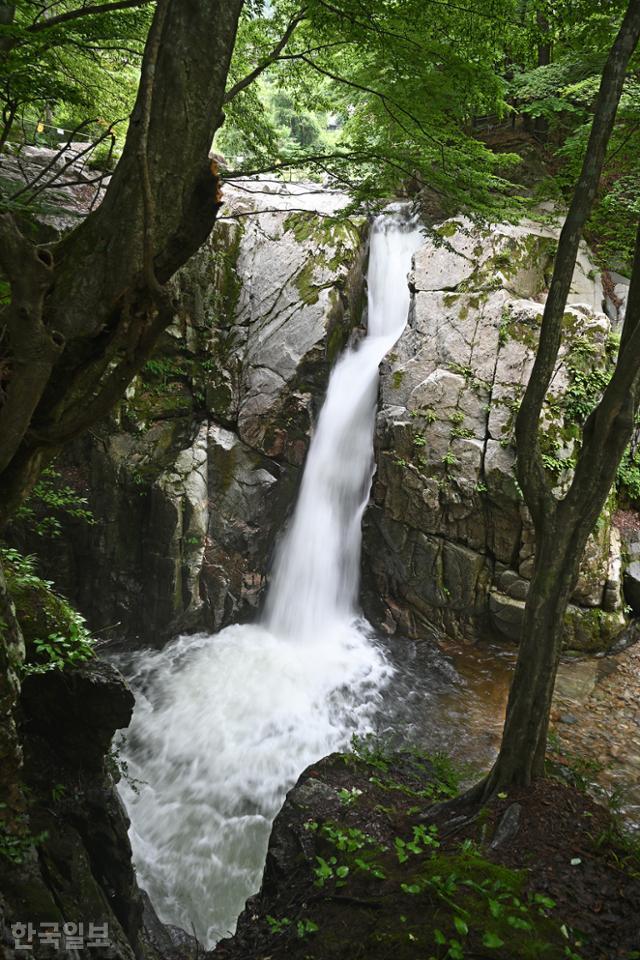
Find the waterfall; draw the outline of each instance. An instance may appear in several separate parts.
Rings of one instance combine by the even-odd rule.
[[[381,694],[394,671],[358,612],[361,519],[368,499],[373,467],[373,442],[379,363],[402,332],[408,312],[409,294],[406,278],[413,252],[421,245],[421,232],[399,210],[379,217],[373,225],[368,276],[368,334],[356,348],[346,350],[333,370],[307,458],[297,506],[279,548],[262,621],[255,625],[231,626],[214,636],[180,637],[162,651],[140,651],[121,662],[136,691],[136,709],[123,754],[129,775],[121,787],[132,823],[131,837],[139,878],[163,920],[185,927],[210,944],[231,931],[247,897],[258,888],[271,825],[288,789],[307,765],[372,729]]]
[[[375,222],[372,235],[368,279],[368,335],[356,349],[345,351],[333,370],[306,463],[294,519],[279,551],[265,613],[265,625],[278,636],[306,641],[349,623],[357,614],[362,516],[368,500],[373,468],[373,437],[380,362],[399,337],[406,322],[410,295],[406,278],[412,255],[422,238],[417,228],[411,229],[397,217],[385,215]]]

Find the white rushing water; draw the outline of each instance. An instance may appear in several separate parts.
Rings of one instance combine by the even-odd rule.
[[[358,612],[361,520],[368,499],[373,469],[373,440],[379,363],[403,331],[410,301],[406,278],[413,253],[421,244],[420,231],[396,212],[379,217],[373,228],[368,276],[368,334],[356,348],[345,351],[333,370],[308,455],[295,513],[279,548],[261,624],[230,627],[213,636],[180,637],[161,651],[139,651],[122,664],[136,691],[136,710],[123,752],[130,777],[142,781],[135,790],[123,783],[123,793],[132,824],[131,837],[139,878],[163,920],[178,924],[211,944],[232,930],[246,898],[258,889],[271,825],[288,789],[307,765],[371,730],[382,690],[394,672]]]

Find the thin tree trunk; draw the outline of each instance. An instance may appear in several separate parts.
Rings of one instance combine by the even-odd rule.
[[[499,756],[483,788],[485,797],[511,785],[528,786],[533,779],[543,775],[549,719],[554,686],[562,646],[564,614],[576,579],[582,550],[568,534],[568,524],[563,531],[555,519],[548,526],[537,546],[535,567],[526,604],[518,657],[510,691],[503,735]]]
[[[565,611],[578,577],[579,565],[588,538],[607,499],[620,461],[631,436],[640,393],[640,231],[639,227],[623,335],[616,370],[600,402],[587,421],[571,487],[562,501],[555,498],[544,470],[538,439],[540,416],[562,339],[563,316],[574,270],[582,230],[593,205],[630,58],[640,38],[640,0],[631,1],[603,73],[592,129],[583,167],[560,238],[549,294],[545,305],[536,360],[516,419],[517,467],[519,481],[532,516],[536,537],[536,561],[525,607],[521,642],[509,697],[500,753],[487,779],[471,791],[470,797],[485,799],[497,791],[515,785],[526,786],[543,772],[552,695],[560,656]]]
[[[551,55],[552,51],[551,42],[549,38],[549,22],[542,13],[538,13],[537,18],[537,24],[540,31],[541,37],[538,44],[537,59],[537,63],[538,67],[548,66],[551,62]],[[548,120],[544,117],[536,117],[534,123],[534,134],[540,141],[544,142],[547,140],[549,127]]]
[[[15,117],[17,112],[18,105],[15,101],[7,104],[3,113],[3,124],[2,131],[0,134],[0,153],[2,153],[10,135]]]

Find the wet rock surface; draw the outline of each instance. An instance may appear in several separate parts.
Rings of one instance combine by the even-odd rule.
[[[634,829],[640,828],[640,645],[638,641],[638,626],[634,625],[635,643],[616,655],[600,659],[567,664],[561,672],[554,696],[552,752],[557,762],[570,774],[573,768],[586,783],[594,783],[615,799],[615,805],[622,810],[627,820]]]
[[[381,409],[378,422],[373,504],[366,519],[365,554],[370,610],[393,631],[395,626],[413,636],[428,636],[433,624],[453,637],[471,639],[492,633],[517,642],[533,563],[535,544],[531,523],[515,478],[514,417],[532,367],[556,239],[555,230],[538,224],[498,225],[486,232],[460,218],[444,222],[416,255],[410,280],[413,294],[408,326],[383,370]],[[607,370],[612,358],[611,322],[602,311],[604,289],[586,250],[581,249],[565,314],[566,335],[545,407],[541,445],[551,480],[560,494],[567,481],[576,439],[576,385],[595,372]],[[580,575],[566,618],[565,644],[584,651],[608,648],[624,625],[620,539],[607,509],[587,545]]]
[[[141,894],[137,886],[127,833],[129,822],[114,785],[120,775],[115,761],[108,756],[115,729],[128,725],[133,707],[133,694],[115,669],[96,660],[80,666],[29,676],[23,681],[21,734],[24,756],[23,778],[29,795],[29,833],[36,838],[37,849],[31,846],[1,879],[0,890],[8,958],[13,956],[10,926],[15,923],[56,924],[61,932],[63,923],[82,924],[88,934],[90,923],[98,927],[107,924],[109,945],[98,949],[96,956],[132,959],[141,953],[143,938]],[[49,947],[37,944],[30,956],[52,956]],[[83,957],[94,953],[83,945],[79,948]],[[15,956],[24,956],[24,950],[17,949]],[[67,955],[59,944],[59,956]]]

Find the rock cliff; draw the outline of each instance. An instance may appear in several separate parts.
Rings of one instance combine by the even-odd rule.
[[[179,631],[205,628],[212,631],[251,615],[257,606],[275,540],[293,501],[313,419],[322,399],[332,362],[361,320],[364,258],[366,254],[365,225],[334,218],[347,198],[330,192],[319,199],[313,186],[295,185],[272,192],[267,184],[254,183],[249,197],[230,193],[226,219],[218,224],[210,240],[176,278],[177,317],[115,414],[67,452],[59,466],[64,480],[88,496],[94,524],[65,520],[65,536],[45,547],[19,531],[20,545],[45,554],[46,570],[85,613],[93,628],[158,645]]]
[[[377,471],[365,539],[365,562],[369,575],[369,606],[393,633],[397,628],[416,637],[430,634],[435,626],[452,636],[471,640],[486,632],[517,640],[533,564],[534,542],[532,526],[515,478],[514,417],[533,363],[544,300],[553,261],[556,230],[536,224],[495,225],[485,231],[460,218],[442,223],[416,256],[410,281],[413,292],[409,324],[384,369],[377,435]],[[579,424],[602,388],[618,345],[611,321],[602,311],[604,296],[600,278],[585,248],[581,250],[565,315],[566,336],[545,408],[543,446],[546,466],[559,492],[570,476]],[[566,645],[584,650],[605,648],[624,625],[620,564],[620,538],[607,508],[590,540],[566,622]]]

